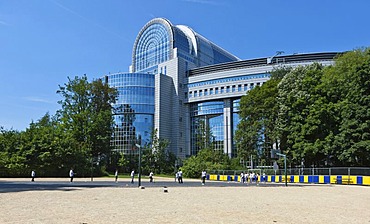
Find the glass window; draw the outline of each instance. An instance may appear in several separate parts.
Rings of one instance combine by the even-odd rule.
[[[204,96],[207,96],[208,94],[208,90],[206,88],[204,91]]]
[[[166,28],[163,24],[156,23],[146,28],[146,30],[141,34],[140,38],[135,47],[134,66],[136,72],[143,71],[148,68],[168,60],[170,51],[170,37],[168,32]]]
[[[221,87],[220,92],[221,94],[224,93],[224,87]]]
[[[217,86],[215,89],[215,94],[218,94],[219,92],[219,88]]]
[[[230,86],[227,86],[226,89],[226,93],[229,93],[230,91]]]
[[[213,88],[211,88],[209,92],[210,95],[213,95]]]
[[[204,95],[203,94],[202,90],[199,90],[199,95],[200,97]]]
[[[232,87],[232,92],[235,92],[236,90],[236,86],[234,84]]]
[[[198,95],[197,91],[194,91],[194,97],[197,97]]]
[[[242,91],[242,85],[238,85],[238,91]]]

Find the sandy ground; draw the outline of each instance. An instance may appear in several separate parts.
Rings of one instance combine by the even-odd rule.
[[[273,187],[260,187],[256,186],[246,187],[168,187],[168,193],[164,193],[163,188],[149,188],[141,189],[134,187],[129,188],[124,186],[117,187],[87,188],[72,187],[60,188],[53,190],[36,190],[2,193],[0,195],[0,223],[76,223],[80,224],[103,223],[362,223],[370,223],[370,187],[358,186],[310,185],[305,186]]]

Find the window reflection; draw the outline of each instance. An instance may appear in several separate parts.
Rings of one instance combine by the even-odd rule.
[[[111,144],[114,150],[128,154],[133,152],[137,153],[136,151],[132,151],[136,142],[141,141],[142,145],[150,141],[150,134],[154,125],[154,75],[150,74],[136,73],[119,73],[108,76],[108,83],[111,87],[115,87],[118,91],[118,98],[115,105],[113,105],[113,116],[115,124],[114,135],[113,133]]]

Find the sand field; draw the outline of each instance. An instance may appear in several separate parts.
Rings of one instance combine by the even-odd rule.
[[[86,188],[73,186],[51,190],[30,190],[0,193],[0,223],[4,224],[13,223],[75,223],[79,224],[106,223],[366,223],[370,223],[370,187],[359,186],[317,185],[278,187],[274,186],[260,187],[256,186],[244,187],[168,187],[168,193],[165,193],[162,187],[157,187],[141,189],[134,187],[127,187],[123,184],[116,187]]]

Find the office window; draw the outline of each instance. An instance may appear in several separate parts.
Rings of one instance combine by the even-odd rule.
[[[194,97],[197,97],[198,95],[197,91],[194,91]]]
[[[206,88],[204,91],[204,96],[207,96],[208,94],[208,90]]]
[[[199,90],[199,97],[203,96],[203,94],[202,90]]]
[[[189,98],[192,98],[192,92],[190,90],[189,94]]]
[[[248,89],[248,84],[244,84],[244,91],[247,91]]]
[[[213,88],[211,88],[209,92],[210,95],[213,95]]]
[[[235,92],[236,90],[236,86],[234,84],[232,87],[232,92]]]
[[[219,90],[217,86],[215,89],[215,94],[218,94]]]
[[[224,87],[221,87],[220,92],[221,94],[224,93]]]
[[[229,93],[230,91],[230,86],[227,86],[226,89],[226,93]]]
[[[238,85],[238,91],[242,91],[242,85]]]

